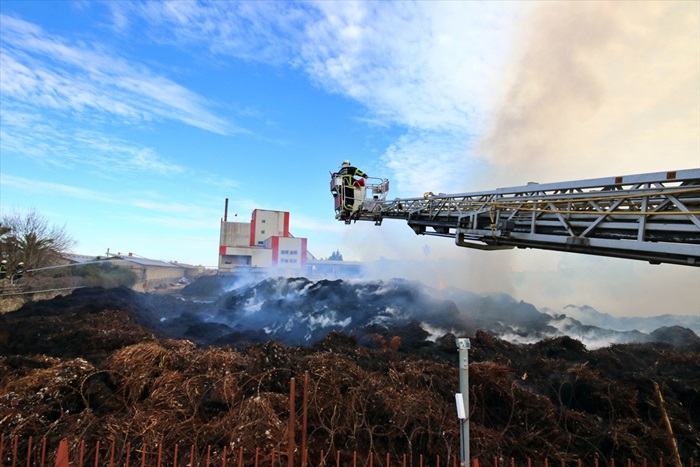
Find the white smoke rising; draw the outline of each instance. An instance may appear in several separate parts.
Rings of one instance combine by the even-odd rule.
[[[471,191],[521,185],[530,181],[553,182],[695,167],[700,166],[700,13],[697,2],[665,1],[500,3],[498,8],[518,10],[506,33],[482,37],[490,45],[497,36],[499,61],[487,61],[466,53],[474,43],[466,40],[456,41],[445,58],[446,67],[417,68],[432,79],[413,80],[424,87],[405,86],[399,79],[402,70],[416,70],[399,60],[382,59],[381,80],[348,68],[336,82],[349,83],[361,79],[368,96],[381,96],[373,101],[359,100],[372,109],[389,109],[395,120],[411,129],[387,148],[382,162],[391,169],[392,189],[389,197],[420,196],[426,191]],[[503,292],[541,306],[559,308],[569,303],[586,303],[615,314],[649,316],[662,313],[700,314],[700,269],[669,266],[653,267],[643,262],[534,250],[485,252],[456,248],[451,239],[416,237],[402,221],[387,221],[379,228],[358,223],[347,228],[342,238],[342,253],[360,260],[388,259],[367,272],[371,278],[400,277],[418,279],[431,286],[450,285],[478,292]],[[372,50],[392,50],[421,28],[408,28]],[[433,125],[435,112],[446,122],[464,122],[455,129],[449,125]],[[468,69],[474,63],[490,65],[488,75]],[[477,114],[448,112],[454,108],[465,109],[476,103]],[[419,47],[410,52],[411,63],[421,56]],[[450,16],[461,19],[474,16],[454,11]],[[405,105],[397,105],[396,97],[408,98]],[[459,27],[460,34],[473,26],[465,23]],[[519,24],[519,33],[510,33],[512,24]],[[434,37],[452,28],[436,28]],[[427,35],[414,43],[430,44]],[[442,106],[452,98],[458,106]],[[333,37],[342,29],[327,29]],[[432,9],[428,1],[419,8]],[[428,244],[430,255],[422,253]],[[407,56],[387,53],[388,57]]]
[[[568,336],[578,340],[591,349],[618,343],[678,340],[678,344],[700,341],[687,327],[683,317],[666,316],[663,321],[636,319],[637,326],[657,325],[645,333],[629,327],[625,330],[616,330],[579,321],[571,316],[549,310],[539,310],[534,306],[501,293],[479,294],[451,287],[436,289],[414,281],[399,279],[379,280],[337,279],[333,280],[277,277],[246,285],[225,294],[215,301],[204,319],[208,324],[217,323],[230,329],[230,334],[245,332],[252,340],[271,339],[291,345],[312,345],[333,330],[355,336],[361,344],[370,344],[376,336],[404,336],[420,347],[424,341],[434,341],[448,334],[473,336],[479,329],[513,343],[530,344],[555,337]],[[204,328],[195,326],[197,336],[210,344],[226,334],[222,327]],[[652,330],[674,325],[680,327],[654,336]],[[189,313],[189,321],[195,317]]]
[[[663,1],[628,1],[624,2],[546,2],[533,9],[521,42],[524,46],[512,71],[504,81],[503,103],[491,115],[488,131],[478,144],[478,154],[489,159],[498,169],[498,180],[507,185],[521,185],[529,181],[546,182],[696,167],[700,162],[700,12],[697,2]]]

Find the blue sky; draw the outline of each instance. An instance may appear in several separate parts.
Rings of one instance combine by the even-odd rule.
[[[587,304],[612,313],[644,314],[666,312],[700,313],[700,271],[686,268],[541,252],[484,253],[458,250],[450,240],[416,237],[403,223],[346,226],[334,221],[328,176],[346,158],[371,175],[392,179],[391,197],[421,196],[423,192],[465,192],[527,183],[561,181],[700,166],[700,68],[699,5],[695,2],[192,2],[4,1],[0,5],[0,205],[3,213],[34,209],[78,239],[78,253],[132,252],[145,257],[216,266],[219,228],[226,198],[230,199],[229,215],[248,222],[253,208],[291,211],[291,233],[308,238],[310,252],[325,258],[338,248],[347,259],[370,261],[380,258],[421,260],[418,274],[479,291],[502,291],[541,305]],[[680,291],[672,305],[656,291],[668,286]]]

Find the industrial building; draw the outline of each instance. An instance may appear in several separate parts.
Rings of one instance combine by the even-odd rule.
[[[295,238],[289,231],[289,212],[255,209],[252,214],[251,222],[228,222],[228,199],[224,217],[221,222],[219,254],[218,270],[220,274],[231,273],[238,269],[257,268],[271,268],[275,267],[291,273],[305,273],[308,259],[316,259],[307,251],[307,238]]]
[[[118,266],[132,270],[137,274],[138,280],[136,284],[132,287],[134,291],[146,292],[150,292],[162,287],[168,287],[183,281],[189,281],[201,276],[205,272],[203,267],[174,262],[168,262],[129,255],[109,258],[118,264]]]
[[[84,255],[70,254],[63,254],[63,261],[67,264],[87,264],[98,261],[109,261],[120,267],[133,271],[137,277],[137,281],[131,288],[138,292],[151,292],[159,288],[171,286],[175,284],[190,281],[207,273],[203,266],[195,266],[182,263],[160,261],[137,256],[132,253],[124,254],[110,254],[104,258]]]

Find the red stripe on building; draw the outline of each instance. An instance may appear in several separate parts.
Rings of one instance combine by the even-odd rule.
[[[290,213],[288,212],[284,212],[283,214],[284,218],[283,223],[284,223],[283,230],[283,236],[285,237],[289,237],[289,227]]]
[[[226,248],[228,248],[224,245],[220,245],[219,255],[226,255]]]
[[[279,238],[281,238],[277,236],[273,236],[271,239],[272,259],[272,265],[276,266],[278,264],[279,258]]]
[[[255,236],[256,228],[256,217],[257,209],[253,211],[252,216],[250,227],[250,246],[255,246],[256,244],[256,234]]]
[[[302,238],[301,241],[301,259],[300,257],[301,268],[306,268],[307,258],[307,238]]]

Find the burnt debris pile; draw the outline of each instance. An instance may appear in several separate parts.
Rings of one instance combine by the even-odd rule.
[[[538,310],[532,305],[503,294],[480,295],[456,289],[435,290],[414,281],[395,279],[389,281],[329,280],[312,281],[305,278],[269,278],[233,288],[227,285],[224,278],[210,277],[187,286],[181,293],[190,300],[154,295],[141,296],[145,309],[140,318],[150,320],[149,326],[170,337],[188,339],[200,345],[231,346],[242,348],[249,344],[274,340],[287,345],[312,345],[334,330],[355,336],[361,346],[371,345],[375,340],[391,339],[389,329],[402,328],[412,347],[427,344],[448,333],[456,334],[472,329],[481,329],[510,341],[531,343],[548,338],[565,335],[575,336],[590,346],[602,343],[663,342],[678,344],[698,344],[700,340],[691,330],[677,328],[661,329],[649,334],[636,331],[617,331],[583,324],[565,316],[551,316]]]
[[[564,335],[518,345],[495,336],[500,328],[525,322],[536,332],[545,333],[552,324],[529,305],[500,297],[472,297],[473,311],[465,314],[461,300],[454,295],[431,296],[415,284],[402,281],[376,282],[311,281],[297,278],[266,280],[223,293],[210,296],[199,286],[197,301],[175,296],[137,294],[127,289],[81,289],[68,296],[30,303],[17,311],[0,315],[0,431],[23,438],[124,440],[134,443],[207,446],[287,451],[290,378],[295,377],[299,394],[304,374],[308,371],[308,445],[311,458],[337,450],[396,455],[458,456],[459,432],[453,394],[458,391],[456,335],[472,338],[470,381],[472,455],[491,463],[494,456],[543,458],[673,458],[674,440],[683,459],[700,456],[700,347],[689,333],[681,346],[668,343],[629,343],[589,349],[580,341]]]

